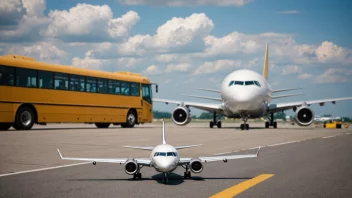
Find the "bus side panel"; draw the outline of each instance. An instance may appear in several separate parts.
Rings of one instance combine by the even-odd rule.
[[[126,122],[126,116],[128,109],[126,108],[112,108],[90,107],[67,106],[57,105],[35,105],[38,112],[38,123],[63,123],[67,122],[74,123],[79,123],[83,122],[90,123],[100,122],[117,123],[121,123]]]
[[[0,103],[0,122],[2,122],[13,123],[15,119],[15,115],[16,111],[18,105],[17,105],[10,103]]]

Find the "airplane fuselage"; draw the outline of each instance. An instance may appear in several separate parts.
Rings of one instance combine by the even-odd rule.
[[[150,155],[151,163],[152,167],[154,167],[156,171],[166,173],[174,171],[177,167],[180,160],[179,154],[177,150],[172,146],[167,144],[163,144],[156,146],[152,151]]]
[[[271,88],[264,77],[257,73],[253,71],[245,69],[241,69],[233,72],[226,77],[223,81],[221,87],[221,97],[223,101],[225,116],[233,118],[240,118],[242,114],[251,118],[257,118],[263,116],[267,110],[269,104],[271,100]]]

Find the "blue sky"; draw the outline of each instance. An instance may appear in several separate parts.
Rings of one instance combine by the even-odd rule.
[[[195,100],[181,95],[190,93],[213,96],[212,94],[195,91],[193,87],[206,87],[218,89],[223,78],[232,71],[241,68],[249,68],[258,72],[262,71],[265,43],[269,42],[269,57],[270,69],[269,80],[274,88],[304,87],[305,95],[292,98],[287,98],[273,102],[352,96],[351,82],[352,68],[352,28],[350,24],[352,2],[347,0],[330,1],[324,0],[220,0],[216,1],[204,0],[193,1],[181,0],[172,1],[146,0],[63,0],[59,1],[49,0],[3,0],[0,6],[0,54],[16,53],[31,56],[40,61],[108,71],[129,71],[141,73],[160,85],[160,93],[155,96],[164,98],[190,100]],[[338,116],[352,116],[352,104],[348,101],[322,107],[313,107],[317,115],[329,113]],[[156,104],[155,110],[172,110],[175,106]],[[202,111],[194,110],[195,115]]]

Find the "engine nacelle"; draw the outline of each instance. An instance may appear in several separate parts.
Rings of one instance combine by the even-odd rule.
[[[139,166],[137,162],[136,161],[132,159],[128,159],[125,163],[124,169],[125,167],[125,171],[128,175],[132,175],[136,173],[139,168]]]
[[[307,126],[311,124],[314,120],[314,114],[312,110],[307,106],[301,106],[303,107],[299,107],[296,111],[295,118],[295,122],[299,125],[303,126]]]
[[[190,170],[194,173],[199,173],[203,171],[203,165],[200,159],[198,158],[194,158],[196,159],[192,159],[189,165]]]
[[[173,122],[178,125],[184,125],[188,124],[191,120],[192,119],[191,116],[190,109],[184,106],[179,106],[173,111],[172,116]]]

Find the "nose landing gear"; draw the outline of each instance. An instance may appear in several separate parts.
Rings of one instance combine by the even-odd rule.
[[[243,130],[249,130],[249,124],[246,123],[248,119],[249,115],[243,114],[245,113],[241,113],[240,115],[243,122],[244,123],[240,125],[240,129]]]
[[[209,124],[210,128],[213,128],[215,124],[217,127],[217,128],[221,128],[222,126],[222,124],[220,120],[217,120],[217,117],[216,112],[213,112],[213,118],[212,122],[211,120]]]

